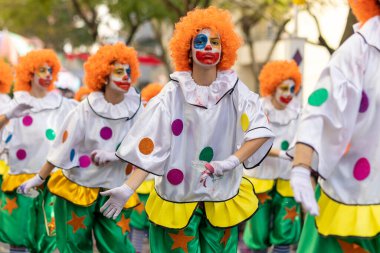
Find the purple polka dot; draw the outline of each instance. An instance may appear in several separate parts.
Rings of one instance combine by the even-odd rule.
[[[112,136],[112,129],[108,127],[103,127],[100,132],[100,136],[105,140],[107,140],[111,138]]]
[[[361,113],[363,113],[367,111],[369,104],[369,100],[367,94],[363,91],[362,90],[362,95],[359,111]]]
[[[26,158],[27,154],[25,150],[23,149],[19,149],[16,153],[16,157],[20,160],[24,160]]]
[[[172,122],[172,131],[175,136],[179,136],[182,132],[183,128],[183,123],[181,119],[177,119]]]
[[[31,116],[27,115],[28,116],[25,116],[22,120],[24,126],[30,126],[33,122],[33,118]]]
[[[359,181],[366,179],[369,176],[370,172],[370,165],[369,161],[365,158],[360,158],[356,163],[354,167],[353,174],[354,178]]]
[[[85,155],[84,155],[80,157],[79,160],[79,166],[82,168],[86,168],[91,164],[91,160],[89,156]]]
[[[182,171],[178,169],[172,169],[168,172],[167,177],[168,181],[173,185],[177,185],[181,183],[183,181],[184,177],[184,175]]]

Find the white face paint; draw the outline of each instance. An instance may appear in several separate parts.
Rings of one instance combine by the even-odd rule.
[[[52,67],[47,64],[41,65],[43,66],[38,67],[34,73],[32,81],[32,85],[36,85],[45,89],[49,87],[52,81]]]
[[[205,67],[216,66],[220,62],[221,56],[221,51],[222,49],[221,44],[221,40],[219,34],[208,29],[202,29],[195,37],[192,42],[192,58],[194,63],[201,66]]]
[[[277,102],[285,107],[291,102],[295,95],[295,83],[292,79],[288,79],[284,81],[279,85],[277,86],[274,97]]]
[[[122,92],[128,92],[129,89],[131,85],[131,70],[129,65],[127,64],[122,64],[115,62],[113,70],[110,76],[110,87],[115,90]]]

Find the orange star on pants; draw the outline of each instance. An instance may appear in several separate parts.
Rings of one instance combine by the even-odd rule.
[[[50,222],[48,224],[49,233],[52,234],[52,233],[55,229],[55,219],[56,218],[52,217]]]
[[[344,253],[369,253],[368,251],[364,249],[360,246],[357,244],[353,243],[349,243],[342,240],[338,240],[338,244],[339,243],[341,248],[343,252]]]
[[[4,207],[3,206],[3,210],[7,210],[11,216],[11,213],[12,215],[13,210],[18,208],[17,201],[17,197],[16,197],[12,199],[6,198],[6,203]]]
[[[271,196],[268,195],[268,193],[259,193],[261,194],[257,194],[257,196],[261,204],[264,204],[267,200],[271,200],[272,199]]]
[[[225,245],[223,246],[226,247],[226,245],[230,237],[231,231],[231,229],[226,229],[224,233],[224,235],[221,240],[220,243]]]
[[[193,241],[194,236],[188,236],[184,234],[184,230],[181,230],[177,233],[179,234],[169,234],[169,235],[173,241],[173,244],[171,250],[178,249],[176,248],[181,248],[183,251],[187,253],[188,251],[187,245],[192,239]]]
[[[73,228],[73,233],[76,233],[78,229],[82,228],[85,229],[86,229],[86,227],[83,223],[86,217],[87,216],[84,216],[80,217],[76,215],[74,211],[72,211],[72,220],[68,221],[67,224],[71,225]]]
[[[137,205],[134,209],[140,214],[144,211],[144,205],[145,204],[141,203]]]
[[[119,222],[117,222],[117,224],[121,229],[123,234],[125,234],[126,231],[130,232],[130,228],[129,224],[130,222],[130,218],[125,218],[125,216],[123,215],[121,215],[121,218]]]
[[[290,208],[285,207],[286,211],[286,214],[283,218],[283,220],[288,219],[292,220],[293,223],[294,221],[298,215],[296,209],[295,205],[294,207]]]

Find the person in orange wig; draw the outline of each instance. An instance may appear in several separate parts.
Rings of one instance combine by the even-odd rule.
[[[258,212],[247,222],[244,234],[244,240],[247,246],[255,252],[266,252],[269,247],[274,246],[273,252],[290,252],[290,245],[298,242],[301,231],[300,206],[295,202],[289,183],[291,164],[291,159],[286,153],[289,146],[295,136],[300,114],[300,104],[296,96],[301,86],[301,73],[295,61],[272,61],[263,66],[259,76],[260,84],[260,94],[262,98],[263,109],[267,117],[272,130],[276,135],[272,149],[269,153],[269,157],[257,168],[253,170],[245,170],[245,174],[252,182],[255,186],[255,190],[260,200]]]
[[[16,108],[21,105],[26,105],[30,109],[27,114],[18,118],[11,119],[2,132],[5,148],[8,154],[9,172],[4,175],[1,187],[3,192],[1,200],[3,208],[0,214],[3,225],[0,228],[0,241],[11,244],[11,252],[17,247],[28,248],[38,252],[52,252],[56,249],[54,216],[53,207],[55,198],[46,188],[33,191],[27,197],[15,191],[19,186],[29,179],[38,177],[37,172],[44,162],[62,122],[62,117],[68,113],[75,105],[72,101],[62,97],[58,93],[52,92],[60,65],[58,58],[53,50],[43,49],[32,51],[20,58],[16,70],[16,80],[14,88],[14,98],[10,104],[10,108]]]
[[[237,225],[247,219],[255,213],[258,203],[252,184],[247,179],[242,179],[243,167],[252,168],[260,164],[269,151],[273,141],[273,133],[269,129],[257,94],[253,93],[238,79],[237,75],[231,68],[235,62],[237,50],[242,43],[235,31],[231,16],[228,11],[214,7],[204,9],[196,9],[187,13],[175,26],[175,31],[169,45],[172,59],[176,71],[170,75],[171,80],[159,94],[151,100],[121,144],[116,154],[121,159],[137,166],[128,181],[118,187],[100,194],[111,197],[100,209],[107,218],[117,218],[124,204],[150,173],[155,175],[155,186],[147,201],[146,211],[151,224],[149,234],[151,252],[237,252],[238,232]]]
[[[30,180],[21,186],[22,191],[26,193],[43,182],[55,167],[62,168],[51,175],[48,185],[49,190],[57,196],[55,208],[57,235],[57,245],[60,252],[92,252],[93,246],[92,234],[94,234],[97,248],[102,252],[135,252],[128,238],[130,230],[129,225],[132,208],[139,203],[137,194],[126,204],[118,220],[109,220],[100,214],[99,207],[106,202],[106,198],[98,194],[102,189],[110,189],[120,184],[127,179],[132,166],[120,161],[115,155],[115,151],[124,137],[129,131],[142,107],[139,94],[133,86],[140,74],[137,53],[133,48],[125,46],[122,42],[103,46],[84,63],[85,73],[85,84],[92,92],[72,111],[63,120],[61,130],[57,133],[57,137],[38,175],[38,180]]]
[[[307,100],[297,132],[295,149],[288,153],[294,155],[293,166],[291,173],[291,185],[293,189],[295,199],[300,202],[310,214],[306,219],[298,248],[299,252],[317,253],[322,252],[379,252],[380,238],[380,183],[380,170],[378,169],[380,136],[376,134],[380,125],[380,118],[378,117],[380,92],[380,2],[376,0],[349,0],[350,6],[360,22],[354,27],[355,32],[335,53],[327,66],[322,72],[315,88]],[[319,175],[316,197],[309,177],[312,172]]]

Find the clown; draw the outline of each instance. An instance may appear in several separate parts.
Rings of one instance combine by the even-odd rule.
[[[379,252],[380,238],[380,195],[379,144],[380,140],[377,134],[380,124],[378,100],[380,89],[380,2],[376,0],[353,0],[349,2],[360,23],[355,28],[355,33],[337,50],[327,67],[323,71],[315,89],[308,98],[297,133],[293,167],[291,174],[291,183],[296,200],[301,202],[306,210],[317,217],[308,216],[300,240],[299,251],[312,253],[323,252]],[[310,179],[310,175],[312,171],[319,174],[317,197],[317,203]]]
[[[85,83],[93,92],[74,109],[65,119],[54,143],[53,148],[47,157],[47,161],[40,171],[38,176],[22,185],[22,190],[27,193],[31,188],[42,184],[54,167],[63,168],[51,176],[48,185],[49,190],[57,196],[55,207],[57,234],[57,245],[60,252],[93,252],[92,232],[94,234],[97,248],[102,252],[135,252],[128,238],[131,209],[139,203],[137,195],[133,196],[125,206],[118,220],[109,220],[100,214],[99,209],[105,202],[106,198],[98,195],[100,190],[113,188],[121,184],[131,172],[133,166],[123,162],[110,162],[115,158],[115,152],[124,137],[129,131],[142,107],[140,100],[140,96],[132,85],[136,82],[139,75],[139,66],[136,51],[132,48],[128,47],[121,43],[113,45],[107,45],[100,48],[95,55],[91,56],[85,64]]]
[[[15,246],[29,248],[39,252],[51,252],[56,248],[55,237],[55,228],[53,208],[55,197],[45,189],[33,193],[33,196],[26,196],[16,193],[16,189],[27,180],[34,177],[42,165],[62,122],[62,115],[66,115],[76,104],[52,91],[61,65],[54,51],[46,49],[33,51],[21,58],[16,68],[16,78],[14,98],[11,103],[11,107],[15,108],[21,104],[25,104],[32,108],[27,116],[17,119],[12,119],[8,125],[3,129],[2,138],[5,142],[5,148],[9,156],[8,164],[10,168],[9,173],[5,174],[1,187],[3,194],[1,200],[0,218],[2,226],[0,226],[0,240]],[[15,248],[11,245],[11,251]]]
[[[235,72],[230,69],[234,63],[241,41],[233,29],[233,24],[229,12],[213,7],[191,11],[176,24],[174,35],[170,42],[171,56],[177,71],[170,75],[171,80],[159,94],[149,102],[146,108],[122,143],[116,154],[121,159],[133,164],[137,167],[130,178],[120,187],[101,193],[111,198],[100,208],[105,216],[117,218],[123,205],[141,184],[149,173],[155,174],[155,186],[146,204],[146,211],[151,223],[149,237],[152,252],[169,252],[180,249],[186,252],[237,252],[237,225],[253,215],[259,205],[252,185],[247,179],[242,179],[243,167],[254,168],[264,159],[273,142],[273,134],[269,129],[257,95],[249,90],[238,78]]]
[[[143,241],[149,229],[149,221],[146,214],[144,207],[151,191],[153,190],[154,186],[154,176],[150,173],[145,180],[136,191],[138,194],[139,198],[142,203],[135,208],[132,213],[131,218],[131,222],[130,224],[132,228],[131,240],[137,252],[142,252],[143,245]],[[141,90],[141,99],[144,106],[146,106],[148,102],[160,92],[164,86],[159,83],[150,83]]]
[[[267,248],[274,244],[274,252],[289,252],[291,244],[297,243],[301,232],[300,206],[295,202],[290,186],[289,181],[291,165],[290,157],[286,155],[286,151],[290,143],[294,138],[300,113],[300,108],[299,103],[295,97],[300,88],[301,82],[301,75],[297,65],[294,61],[274,61],[266,64],[263,68],[259,76],[260,84],[260,95],[264,97],[262,100],[263,104],[263,109],[268,118],[272,130],[276,135],[272,149],[269,153],[269,157],[257,168],[253,170],[245,170],[245,173],[253,183],[260,202],[258,212],[247,223],[244,235],[244,240],[248,247],[256,252],[267,252]]]

